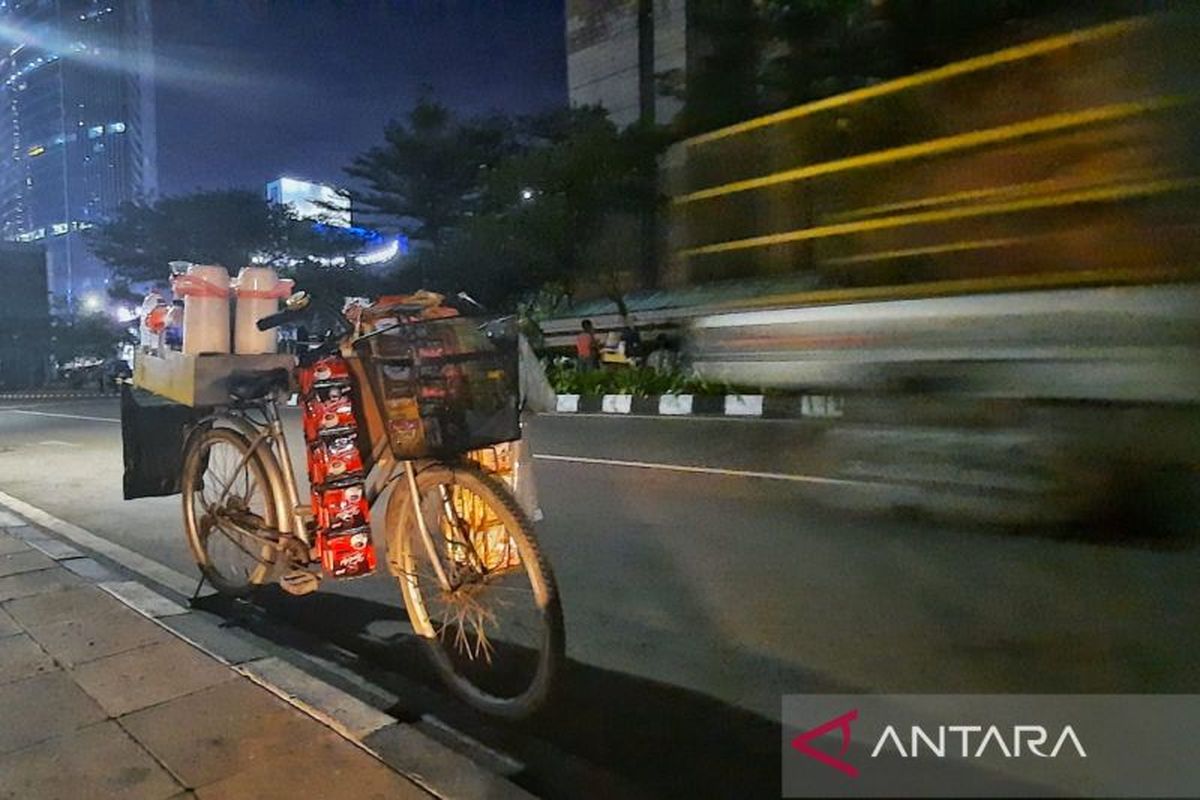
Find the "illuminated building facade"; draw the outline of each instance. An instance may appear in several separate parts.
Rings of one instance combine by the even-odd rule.
[[[351,200],[346,193],[331,186],[290,177],[281,177],[267,184],[267,198],[271,203],[288,206],[299,219],[309,219],[338,227],[348,227],[352,225],[351,210]]]
[[[331,266],[343,266],[348,258],[360,266],[374,267],[390,264],[393,260],[408,253],[409,245],[408,238],[401,234],[384,234],[375,230],[353,225],[351,199],[345,191],[332,186],[284,176],[266,184],[266,197],[269,203],[288,207],[297,218],[312,221],[313,229],[335,231],[343,240],[355,242],[354,252],[335,257],[312,256],[313,260]]]
[[[149,0],[0,0],[0,157],[0,240],[42,243],[46,249],[49,290],[72,308],[86,292],[103,291],[109,270],[89,252],[80,232],[100,221],[124,202],[153,196],[156,191],[156,146]]]

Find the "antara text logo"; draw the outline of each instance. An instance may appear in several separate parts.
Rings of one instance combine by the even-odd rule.
[[[980,759],[989,757],[1054,759],[1063,756],[1087,758],[1087,753],[1079,737],[1071,725],[1049,728],[1041,724],[987,725],[962,723],[958,724],[930,726],[911,725],[907,726],[885,725],[870,752],[871,760],[892,755],[907,759],[934,758]],[[796,736],[790,743],[793,748],[804,755],[852,778],[858,777],[859,769],[846,758],[852,738],[851,725],[859,719],[859,709],[852,709]],[[835,731],[840,732],[840,747],[837,757],[813,746],[811,742]]]

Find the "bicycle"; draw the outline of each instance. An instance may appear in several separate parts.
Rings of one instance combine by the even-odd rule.
[[[403,460],[382,446],[365,477],[365,499],[371,508],[390,487],[383,527],[388,569],[398,582],[413,631],[422,638],[440,677],[455,694],[481,711],[512,719],[536,712],[549,695],[564,659],[565,639],[560,599],[553,573],[530,523],[507,486],[459,453]],[[229,404],[215,409],[192,429],[185,445],[181,480],[185,534],[202,576],[224,595],[239,596],[274,580],[294,595],[316,590],[321,578],[311,505],[302,503],[278,406],[279,395],[290,390],[295,370],[280,369],[234,374],[228,378]],[[298,355],[299,365],[325,354],[339,352],[364,359],[362,341],[392,328],[361,335],[339,311],[334,325]],[[303,292],[288,299],[284,310],[258,321],[263,330],[304,319],[312,310]],[[380,401],[360,379],[354,384],[363,405]],[[415,313],[419,307],[395,307],[397,316]]]

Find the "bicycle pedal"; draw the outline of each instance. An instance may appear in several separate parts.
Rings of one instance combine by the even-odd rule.
[[[306,595],[317,590],[320,584],[320,577],[315,573],[305,570],[293,570],[280,577],[278,583],[283,590],[294,596]]]

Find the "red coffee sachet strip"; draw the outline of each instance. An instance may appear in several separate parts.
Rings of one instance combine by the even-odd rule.
[[[358,427],[353,400],[354,388],[347,363],[339,356],[327,356],[300,370],[301,403],[308,456],[308,469],[311,486],[311,501],[316,524],[316,545],[323,570],[328,577],[347,578],[370,574],[376,568],[376,556],[370,534],[369,509],[365,496],[363,460],[358,447]]]

